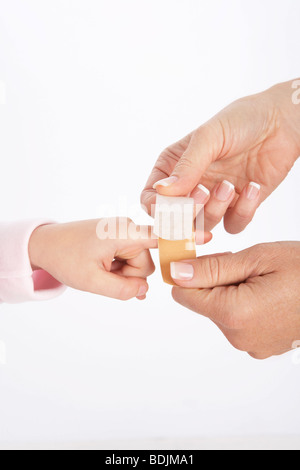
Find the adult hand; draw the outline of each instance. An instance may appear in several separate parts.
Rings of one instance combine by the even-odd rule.
[[[194,311],[211,319],[221,330],[233,346],[242,351],[246,351],[253,357],[259,359],[265,359],[271,356],[283,354],[299,344],[300,336],[300,242],[282,242],[256,246],[236,254],[228,254],[202,257],[197,260],[171,264],[172,277],[179,287],[173,287],[173,298],[180,304]]]
[[[244,229],[252,219],[258,206],[266,199],[285,178],[300,154],[300,105],[298,100],[293,103],[292,97],[295,92],[292,86],[294,82],[288,82],[274,87],[262,93],[236,101],[194,132],[175,144],[170,146],[160,155],[150,176],[141,197],[142,204],[151,214],[151,208],[155,203],[156,192],[168,196],[185,196],[191,193],[198,204],[205,204],[205,230],[209,231],[224,218],[225,229],[231,233],[238,233]]]

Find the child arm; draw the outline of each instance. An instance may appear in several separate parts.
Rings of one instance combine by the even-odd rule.
[[[52,223],[45,220],[30,220],[32,221],[10,222],[0,222],[0,302],[13,303],[19,303],[27,301],[40,300],[48,300],[61,294],[65,289],[65,287],[44,270],[33,271],[31,264],[28,249],[30,237],[36,228],[42,225]]]

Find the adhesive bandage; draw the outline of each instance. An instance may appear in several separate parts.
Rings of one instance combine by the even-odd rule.
[[[168,197],[157,195],[154,228],[154,233],[159,239],[159,252],[161,269],[163,280],[170,285],[175,285],[170,272],[170,263],[174,262],[196,258],[196,248],[194,224],[194,201],[192,198],[176,197]]]

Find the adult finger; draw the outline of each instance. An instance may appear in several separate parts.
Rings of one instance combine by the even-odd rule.
[[[218,325],[222,325],[228,329],[230,321],[233,316],[233,306],[228,300],[228,287],[217,287],[213,289],[188,289],[175,286],[172,290],[172,296],[175,301],[186,308],[210,319]]]
[[[224,181],[216,185],[216,186],[212,192],[210,198],[204,208],[204,224],[205,230],[209,231],[213,229],[222,219],[236,195],[234,185],[225,179]]]
[[[211,163],[219,158],[222,152],[224,145],[224,132],[219,118],[214,118],[193,133],[187,148],[179,160],[170,176],[166,179],[160,180],[155,183],[154,187],[160,194],[168,196],[185,196],[194,190]]]
[[[208,256],[194,260],[190,260],[171,263],[171,275],[175,283],[180,286],[191,289],[198,288],[212,288],[218,286],[226,286],[239,284],[252,277],[262,274],[262,270],[259,265],[260,261],[256,247],[234,254],[230,253],[219,256]]]
[[[258,183],[251,182],[245,186],[236,203],[233,207],[228,209],[224,217],[224,224],[226,231],[232,234],[236,234],[242,232],[252,220],[258,207],[259,207],[261,200],[261,187]]]

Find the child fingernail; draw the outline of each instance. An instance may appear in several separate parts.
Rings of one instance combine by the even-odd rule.
[[[136,297],[141,297],[145,296],[148,290],[148,286],[143,285],[143,286],[140,287],[138,293]]]
[[[204,204],[208,198],[210,194],[210,191],[204,186],[200,184],[201,185],[198,185],[196,190],[194,191],[193,196],[194,200],[199,204]]]
[[[157,182],[153,185],[153,189],[155,189],[159,186],[167,187],[171,185],[172,184],[176,183],[178,181],[178,177],[174,176],[171,176],[171,177],[164,179],[161,180]]]
[[[224,180],[219,187],[216,192],[216,196],[218,200],[222,202],[226,202],[229,200],[233,193],[235,189],[234,185],[226,180]]]
[[[171,265],[171,276],[174,280],[189,281],[193,279],[194,275],[194,269],[192,265],[184,263],[176,262],[172,262]]]
[[[251,182],[248,186],[246,195],[248,200],[255,200],[258,196],[260,192],[261,188],[262,187],[258,184],[257,183]]]

